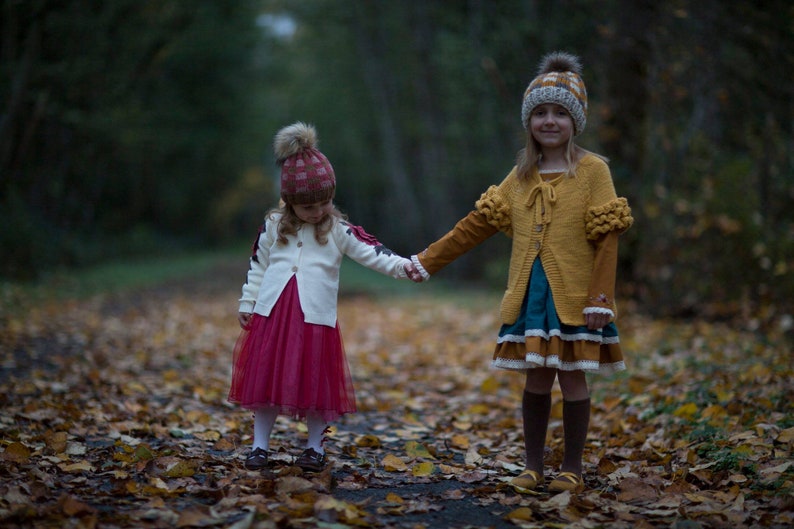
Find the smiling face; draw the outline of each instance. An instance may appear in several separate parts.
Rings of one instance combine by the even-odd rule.
[[[566,109],[559,105],[551,103],[539,105],[532,110],[530,114],[529,126],[532,136],[538,143],[542,150],[564,148],[568,143],[574,131],[574,124],[570,115]]]
[[[293,204],[292,207],[296,215],[302,221],[311,224],[317,224],[322,221],[325,217],[333,211],[333,204],[332,200],[328,200],[309,204]]]

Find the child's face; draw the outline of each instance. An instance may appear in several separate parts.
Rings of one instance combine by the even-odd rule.
[[[574,127],[573,121],[566,109],[560,105],[550,103],[539,105],[532,110],[530,117],[530,130],[532,135],[542,148],[557,148],[567,145],[570,138],[573,133]]]
[[[311,224],[316,224],[322,221],[333,209],[333,205],[332,200],[324,201],[310,204],[300,205],[296,204],[291,206],[298,218],[304,222]]]

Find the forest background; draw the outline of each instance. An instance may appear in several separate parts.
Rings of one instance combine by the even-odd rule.
[[[558,48],[581,56],[590,99],[588,126],[579,143],[608,157],[618,192],[630,200],[637,223],[623,238],[620,265],[621,294],[655,316],[741,317],[757,328],[775,322],[790,326],[794,283],[794,51],[794,6],[789,2],[526,0],[412,1],[256,0],[175,2],[170,0],[2,0],[0,27],[0,274],[7,279],[38,280],[59,269],[222,245],[253,235],[266,210],[277,202],[278,182],[270,143],[277,128],[297,120],[313,123],[338,177],[337,203],[350,217],[399,253],[414,253],[451,228],[489,186],[505,177],[525,139],[519,116],[521,96],[543,55]],[[497,237],[450,267],[445,278],[496,288],[503,286],[509,241]]]

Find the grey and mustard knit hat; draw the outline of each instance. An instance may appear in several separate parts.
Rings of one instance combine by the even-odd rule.
[[[281,198],[288,204],[310,204],[327,201],[334,197],[336,184],[334,171],[329,161],[317,148],[317,134],[315,128],[302,122],[298,122],[278,130],[274,140],[274,149],[277,163],[281,166],[280,187]]]
[[[527,129],[531,111],[538,105],[550,103],[555,103],[565,108],[572,117],[574,124],[574,136],[581,134],[586,126],[587,102],[587,94],[584,82],[581,77],[581,65],[577,56],[557,51],[544,56],[540,64],[537,77],[529,84],[524,95],[521,114],[523,126]]]

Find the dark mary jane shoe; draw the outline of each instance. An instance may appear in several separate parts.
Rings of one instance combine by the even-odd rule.
[[[296,465],[305,471],[318,472],[325,468],[326,462],[326,455],[319,453],[312,448],[308,448],[302,452],[302,453],[296,461]]]
[[[260,470],[268,466],[268,452],[261,448],[254,448],[248,456],[245,461],[244,465],[246,469],[251,470]]]

